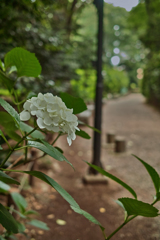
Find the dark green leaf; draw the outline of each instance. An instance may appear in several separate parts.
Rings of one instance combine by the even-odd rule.
[[[28,125],[23,122],[20,122],[20,129],[23,131],[28,133],[32,131],[33,129],[34,128]],[[45,137],[44,136],[40,131],[36,130],[30,135],[34,138],[39,139],[44,139]]]
[[[18,47],[11,50],[11,51],[6,54],[4,62],[5,62],[5,66],[6,70],[7,68],[12,66],[16,66],[18,75],[18,77],[24,76],[33,77],[38,77],[41,73],[41,66],[34,53],[32,53],[22,48]]]
[[[28,142],[27,146],[34,147],[44,152],[45,153],[46,153],[52,157],[59,161],[65,161],[71,165],[72,167],[72,165],[58,150],[48,143],[43,140],[40,141],[43,143],[41,143],[34,141],[28,141]]]
[[[18,227],[17,223],[13,217],[5,207],[0,203],[0,222],[5,229],[7,229],[7,231],[15,233],[18,233]]]
[[[27,224],[37,227],[44,230],[49,230],[49,229],[46,223],[43,222],[35,219],[34,219],[29,222],[27,222]]]
[[[80,136],[81,137],[86,139],[90,139],[91,137],[84,131],[80,129],[80,131],[76,130],[76,135]]]
[[[13,81],[10,79],[5,75],[4,74],[0,69],[0,82],[10,91],[11,91],[14,85],[14,81]]]
[[[87,162],[86,162],[89,166],[93,168],[105,176],[106,176],[118,183],[126,189],[136,198],[137,198],[137,195],[133,189],[128,185],[122,181],[118,178],[111,174],[107,172],[101,168],[95,165],[91,164]]]
[[[8,184],[15,184],[20,185],[20,183],[12,178],[6,174],[4,172],[0,171],[0,181],[1,181]]]
[[[18,127],[20,123],[20,119],[19,115],[11,105],[1,98],[0,99],[0,104],[12,117],[18,125]]]
[[[159,201],[160,201],[160,193],[159,191],[156,195],[156,200]]]
[[[67,93],[61,93],[60,96],[63,101],[67,107],[68,108],[73,109],[73,114],[77,114],[82,112],[88,109],[87,108],[87,107],[83,100],[84,99],[74,97],[70,95]]]
[[[63,154],[63,150],[60,148],[56,146],[55,148],[61,153]]]
[[[21,140],[20,134],[19,136],[16,132],[15,132],[11,130],[5,128],[5,131],[8,136],[12,139],[18,142]]]
[[[147,217],[154,217],[158,216],[158,209],[157,209],[151,205],[147,203],[142,202],[135,199],[127,198],[121,198],[119,199],[118,199],[123,205],[126,211],[129,216],[132,215],[137,215]]]
[[[156,193],[160,192],[159,191],[160,186],[159,175],[154,168],[138,157],[134,155],[133,156],[139,160],[144,166],[148,172],[152,180],[156,190]]]
[[[11,196],[14,202],[19,209],[21,213],[24,213],[27,206],[27,203],[24,197],[22,197],[22,195],[16,192],[12,192],[14,193],[11,193]]]
[[[4,72],[4,64],[0,59],[0,67]]]

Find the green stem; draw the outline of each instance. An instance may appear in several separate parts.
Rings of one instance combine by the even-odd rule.
[[[111,239],[112,236],[116,234],[119,230],[129,222],[135,218],[136,217],[138,216],[136,215],[133,216],[125,220],[125,222],[120,225],[117,229],[106,238],[104,239],[107,240]],[[153,205],[158,201],[156,198],[151,205]]]
[[[16,151],[18,150],[25,149],[26,151],[26,148],[30,147],[26,145],[18,148],[13,149]],[[26,153],[25,152],[25,154],[26,154]]]
[[[4,135],[1,135],[4,140],[8,146],[11,151],[12,149],[12,148],[7,140]]]
[[[38,127],[35,128],[27,134],[21,138],[21,140],[13,147],[15,148],[12,148],[10,152],[9,152],[7,156],[4,160],[0,166],[1,167],[3,167],[6,162],[13,152],[18,146],[19,144],[25,140],[27,136],[28,136],[35,131]]]
[[[25,147],[26,147],[25,150],[25,156],[24,165],[27,161],[28,149],[26,146],[27,144],[28,142],[29,141],[25,140]],[[26,134],[26,133],[25,132],[25,134]]]
[[[60,132],[53,142],[50,144],[53,145],[55,143],[62,134],[61,132]]]
[[[104,240],[107,240],[112,239],[110,238],[114,235],[123,227],[129,222],[136,217],[138,216],[136,215],[133,216],[124,222],[113,232]]]

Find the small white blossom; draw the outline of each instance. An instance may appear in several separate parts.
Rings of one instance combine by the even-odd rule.
[[[30,119],[31,115],[37,117],[37,125],[42,129],[46,129],[50,131],[67,133],[68,134],[67,139],[68,144],[70,145],[72,144],[72,140],[75,140],[76,136],[75,131],[80,129],[76,126],[78,126],[78,119],[73,113],[73,109],[68,109],[65,104],[60,97],[54,96],[54,95],[50,93],[44,94],[40,93],[39,92],[38,97],[33,97],[25,102],[23,106],[24,110],[20,113],[20,118],[22,121],[26,121]]]

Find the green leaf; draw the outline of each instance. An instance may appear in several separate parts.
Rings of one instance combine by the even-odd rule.
[[[62,187],[55,181],[51,178],[45,174],[41,172],[35,171],[20,171],[36,177],[40,179],[53,187],[69,204],[77,208],[79,208],[79,206],[76,202]]]
[[[23,131],[28,133],[32,131],[34,128],[28,125],[23,122],[20,122],[20,129]],[[45,137],[40,131],[36,130],[30,135],[34,138],[39,139],[45,139]]]
[[[63,154],[63,150],[60,148],[56,146],[55,148],[61,153]]]
[[[24,213],[27,206],[27,203],[24,197],[22,197],[22,195],[16,192],[12,192],[14,193],[11,193],[11,196],[14,202],[19,209],[21,213]]]
[[[35,219],[34,219],[29,222],[26,223],[30,225],[31,225],[44,230],[49,230],[49,229],[46,223],[43,222]]]
[[[0,222],[5,229],[10,232],[17,233],[18,233],[18,227],[17,223],[13,217],[5,207],[0,203]]]
[[[21,140],[21,136],[16,133],[16,132],[5,128],[5,131],[8,136],[12,139],[18,142]]]
[[[11,105],[1,98],[0,99],[0,105],[11,115],[14,120],[18,125],[19,127],[20,122],[20,118],[18,113],[16,111]]]
[[[100,173],[103,174],[103,175],[108,177],[118,183],[126,189],[136,198],[137,198],[137,195],[133,189],[128,185],[122,181],[118,178],[111,174],[107,172],[101,168],[95,165],[91,164],[87,162],[86,162],[88,165],[96,170]]]
[[[0,67],[4,72],[5,68],[4,70],[4,64],[0,59]]]
[[[8,67],[16,66],[17,70],[18,77],[24,76],[31,77],[38,77],[41,73],[41,66],[37,58],[36,58],[34,53],[30,53],[30,52],[22,48],[18,47],[16,47],[6,54],[4,61],[5,62],[5,66],[6,70]]]
[[[1,124],[4,128],[5,133],[12,139],[18,142],[18,140],[19,142],[21,138],[15,131],[17,130],[17,126],[16,128],[15,123],[13,119],[8,113],[4,112],[0,112],[0,122]],[[0,129],[0,134],[3,138],[4,136],[4,135]]]
[[[15,184],[20,185],[20,183],[12,178],[6,174],[4,172],[0,171],[0,181],[1,181],[8,184]]]
[[[71,165],[72,167],[72,165],[58,150],[48,143],[41,139],[41,142],[43,143],[41,143],[34,141],[28,141],[28,142],[27,146],[34,147],[40,150],[59,161],[65,161]]]
[[[3,149],[0,144],[0,150],[4,150]]]
[[[0,192],[6,193],[7,192],[10,190],[10,186],[7,184],[1,181],[0,182]]]
[[[9,74],[11,74],[11,73],[16,71],[17,73],[17,69],[16,66],[12,66],[10,69]]]
[[[5,75],[4,74],[0,69],[0,81],[10,92],[12,90],[14,85],[14,81],[10,79]]]
[[[154,168],[138,157],[134,155],[133,156],[139,160],[144,166],[148,172],[152,180],[156,190],[156,194],[157,193],[159,192],[160,184],[159,175]]]
[[[21,233],[23,233],[25,231],[25,227],[24,224],[21,223],[17,221],[18,228],[18,232]]]
[[[76,212],[81,214],[85,216],[86,218],[95,223],[96,220],[92,216],[81,209],[80,208],[76,201],[73,199],[71,195],[67,192],[54,180],[45,174],[41,172],[35,171],[25,171],[15,170],[7,169],[7,171],[20,172],[26,173],[30,175],[34,176],[40,179],[45,182],[51,186],[67,201],[70,205],[72,209],[76,211]],[[97,224],[102,228],[100,229],[104,229],[98,221],[97,221],[96,225]]]
[[[87,108],[87,107],[83,100],[84,99],[74,97],[70,95],[67,93],[61,93],[60,96],[63,101],[67,107],[68,108],[73,109],[73,114],[77,114],[82,112],[88,109]]]
[[[26,215],[34,215],[32,214],[37,215],[40,214],[36,211],[32,210],[27,210],[29,211],[25,211],[24,214],[24,215],[28,216]]]
[[[99,225],[101,228],[103,232],[104,230],[105,229],[101,226],[100,222],[99,222],[91,215],[87,212],[79,208],[76,208],[72,206],[70,207],[77,213],[81,214],[82,215],[90,221],[94,223],[95,224]]]
[[[147,217],[154,217],[158,216],[158,212],[159,210],[151,205],[147,203],[140,201],[139,201],[135,199],[127,198],[122,198],[118,199],[123,205],[126,211],[129,216],[132,215],[137,215]]]
[[[80,131],[76,130],[76,135],[80,136],[81,137],[86,139],[90,139],[91,137],[84,131],[80,129]]]
[[[15,126],[15,123],[12,116],[8,113],[3,111],[0,111],[0,124],[4,127],[10,130],[15,130],[19,129]]]

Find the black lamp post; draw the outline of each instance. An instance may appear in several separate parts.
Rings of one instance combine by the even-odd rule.
[[[97,69],[97,79],[96,88],[95,107],[95,112],[94,127],[101,131],[102,111],[102,96],[103,88],[102,69],[102,60],[103,40],[103,1],[105,0],[94,0],[93,4],[94,3],[97,9],[98,15],[98,40],[97,59],[96,67]],[[101,134],[97,132],[94,132],[93,151],[93,159],[92,163],[98,166],[102,167],[102,164],[100,160],[101,152]],[[93,168],[90,168],[89,171],[90,173],[97,174],[97,170],[96,172]]]

